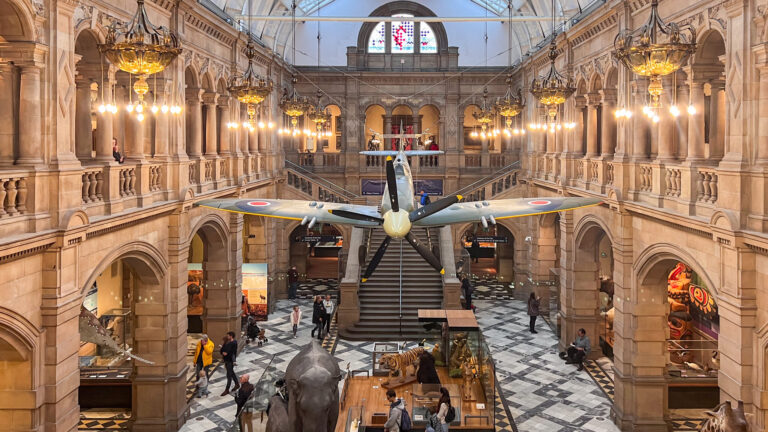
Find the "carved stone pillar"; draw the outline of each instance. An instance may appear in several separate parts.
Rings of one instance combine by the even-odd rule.
[[[689,99],[689,91],[690,89],[688,85],[678,85],[678,91],[677,106],[681,111],[681,115],[677,117],[677,123],[676,127],[677,135],[677,147],[676,151],[677,159],[682,160],[686,159],[688,148],[688,126],[689,116],[685,112],[687,108]]]
[[[675,159],[674,150],[674,131],[676,127],[676,118],[671,115],[668,109],[673,104],[672,92],[667,91],[662,95],[663,105],[659,114],[660,121],[652,126],[657,128],[657,161],[669,161]],[[672,87],[671,79],[665,77],[664,82],[664,87],[668,89]]]
[[[632,149],[631,156],[633,160],[644,160],[648,159],[650,150],[649,141],[649,129],[648,124],[649,120],[641,113],[636,113],[631,117],[632,125]],[[640,106],[644,105],[647,88],[647,81],[644,79],[636,79],[633,91],[634,106]]]
[[[199,159],[202,155],[202,111],[200,95],[202,91],[201,89],[187,89],[186,95],[187,109],[187,117],[189,136],[187,136],[188,143],[187,147],[190,158]]]
[[[219,154],[224,155],[229,155],[231,151],[230,140],[230,131],[228,125],[230,121],[229,112],[229,98],[225,96],[219,96],[218,100],[219,118],[219,147],[220,145]]]
[[[139,121],[136,112],[128,113],[125,117],[125,142],[126,161],[139,162],[145,162],[145,150],[144,146],[145,132],[145,126],[144,122],[149,120]],[[145,113],[145,117],[152,114]]]
[[[114,125],[113,117],[117,116],[106,109],[103,113],[97,111],[97,127],[95,132],[96,150],[96,160],[103,162],[110,162],[114,161],[112,154],[112,139],[114,135],[113,125]],[[115,103],[112,99],[112,89],[115,82],[110,78],[104,85],[107,87],[101,90],[104,98],[101,103],[105,104],[110,103]]]
[[[590,158],[598,156],[598,149],[597,110],[600,100],[600,94],[589,94],[588,97],[589,101],[587,119],[587,149],[586,156]]]
[[[218,96],[216,93],[207,92],[203,94],[203,103],[205,107],[205,149],[204,153],[206,157],[216,157],[218,153],[217,142],[218,138],[217,125],[217,114],[216,103]]]
[[[6,119],[0,122],[0,166],[6,166],[14,164],[14,144],[16,132],[15,128],[16,120],[16,114],[14,111],[13,97],[14,79],[14,67],[10,64],[6,63],[4,64],[0,63],[0,119]]]
[[[390,115],[385,115],[384,120],[384,129],[383,134],[392,134],[392,119]],[[384,138],[384,146],[383,150],[392,150],[392,138]]]
[[[19,157],[16,164],[23,165],[33,165],[42,163],[43,150],[42,145],[42,124],[40,78],[41,71],[37,65],[25,65],[21,67],[19,113]]]
[[[85,77],[79,76],[76,79],[76,90],[75,95],[76,99],[75,108],[75,149],[77,158],[82,161],[92,159],[93,138],[91,118],[92,107],[91,106],[91,81]]]
[[[583,110],[586,106],[586,98],[582,97],[576,97],[574,110],[576,115],[576,126],[573,130],[572,135],[570,152],[574,155],[578,157],[583,155],[583,144],[585,125],[583,117]]]
[[[170,129],[170,114],[159,111],[154,117],[155,122],[154,135],[154,141],[155,145],[154,152],[154,157],[163,160],[167,159],[169,155]],[[157,91],[156,99],[161,101],[166,99],[167,93],[164,88],[168,85],[167,80],[162,79]]]
[[[600,91],[602,98],[601,123],[601,149],[603,157],[613,156],[615,152],[617,141],[617,127],[616,120],[614,113],[616,106],[617,91],[614,89],[604,89]]]
[[[704,91],[702,82],[692,79],[690,86],[690,96],[691,104],[696,108],[696,114],[689,115],[688,122],[688,151],[686,160],[689,162],[696,162],[704,159],[704,144],[705,139],[704,134]]]

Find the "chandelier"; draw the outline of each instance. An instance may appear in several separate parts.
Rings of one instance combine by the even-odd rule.
[[[521,90],[518,89],[517,94],[513,95],[511,88],[512,78],[511,74],[506,78],[507,90],[503,98],[498,98],[495,105],[496,111],[505,118],[505,124],[508,130],[512,125],[512,118],[520,114],[524,107]]]
[[[137,11],[130,23],[126,24],[120,24],[116,23],[109,27],[103,44],[99,44],[99,49],[117,68],[130,74],[139,76],[133,86],[134,92],[138,95],[139,103],[136,110],[141,114],[144,108],[144,96],[149,90],[149,86],[146,80],[147,76],[163,71],[182,51],[176,34],[161,25],[157,27],[150,23],[144,6],[145,0],[137,0]]]
[[[495,115],[493,109],[488,106],[487,100],[488,96],[488,91],[485,87],[483,94],[483,100],[482,105],[480,111],[473,112],[473,116],[478,123],[480,123],[482,132],[486,132],[489,124],[493,122]]]
[[[566,100],[575,90],[573,83],[570,77],[566,77],[559,73],[555,66],[555,61],[557,57],[557,52],[555,40],[555,33],[553,35],[548,56],[550,60],[550,68],[547,74],[536,78],[532,81],[531,92],[538,102],[545,106],[549,118],[553,123],[557,117],[559,105],[563,104]]]
[[[641,76],[648,76],[650,80],[648,90],[650,97],[650,107],[657,110],[660,106],[660,97],[663,91],[660,77],[679,70],[695,50],[696,44],[690,41],[681,33],[676,23],[664,23],[657,12],[658,0],[652,0],[650,17],[644,25],[635,31],[624,30],[615,37],[613,56],[634,73]]]
[[[306,97],[301,97],[296,90],[296,85],[298,81],[294,74],[291,81],[293,86],[290,96],[286,93],[281,100],[279,106],[282,111],[288,116],[290,117],[290,122],[293,128],[296,128],[298,122],[298,118],[302,116],[311,107]]]
[[[271,92],[273,88],[272,80],[263,78],[256,74],[253,65],[253,59],[256,53],[255,49],[249,37],[246,49],[246,55],[248,59],[248,66],[242,75],[238,75],[232,76],[229,80],[227,90],[240,102],[247,105],[246,109],[248,117],[248,122],[253,126],[256,122],[255,118],[257,105],[264,101]]]
[[[328,135],[323,132],[323,128],[325,124],[330,122],[331,117],[331,113],[325,108],[321,104],[322,91],[318,90],[317,95],[317,106],[310,108],[308,116],[309,120],[315,123],[318,136]]]

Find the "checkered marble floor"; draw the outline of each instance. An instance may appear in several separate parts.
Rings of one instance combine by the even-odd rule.
[[[528,320],[525,303],[518,301],[503,302],[480,300],[475,303],[478,309],[477,318],[494,357],[497,369],[497,375],[502,391],[519,431],[544,431],[548,432],[569,431],[585,431],[610,432],[619,430],[609,419],[611,402],[586,372],[578,372],[575,366],[566,366],[557,354],[557,339],[543,321],[537,325],[538,335],[527,332]]]
[[[490,277],[477,277],[473,276],[472,282],[475,288],[472,296],[473,300],[509,300],[513,299],[514,289],[514,282],[510,281],[503,281]]]
[[[314,278],[316,279],[310,279],[300,282],[297,292],[297,296],[301,299],[309,299],[317,295],[323,295],[330,294],[333,296],[338,296],[338,279]]]

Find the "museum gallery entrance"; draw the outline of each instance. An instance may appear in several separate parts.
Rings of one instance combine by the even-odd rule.
[[[340,263],[340,256],[343,246],[343,237],[341,231],[332,225],[322,224],[309,229],[305,226],[297,226],[290,235],[290,265],[296,266],[298,273],[304,280],[325,279],[338,279],[341,272]]]

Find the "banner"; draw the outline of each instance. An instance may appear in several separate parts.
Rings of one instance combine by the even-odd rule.
[[[421,190],[424,190],[430,196],[443,196],[443,179],[420,179],[418,180],[414,180],[414,192],[418,195]],[[367,196],[379,196],[383,195],[386,182],[384,179],[361,179],[361,187],[362,195]]]
[[[188,303],[187,315],[196,315],[203,316],[204,299],[203,276],[202,263],[188,263],[188,281],[187,285]]]
[[[268,268],[267,263],[244,263],[242,266],[242,291],[248,302],[250,313],[254,314],[258,320],[267,320],[268,280]]]

